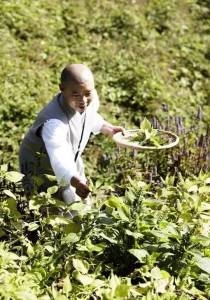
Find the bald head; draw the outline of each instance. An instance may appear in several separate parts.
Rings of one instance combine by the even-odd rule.
[[[76,111],[80,112],[80,113],[84,111],[92,100],[95,88],[94,83],[94,78],[92,73],[90,69],[86,65],[80,64],[69,64],[62,70],[61,75],[60,89],[64,97],[66,103],[70,106]]]
[[[61,84],[69,83],[78,84],[85,84],[89,82],[90,84],[90,81],[93,85],[94,81],[93,75],[91,71],[86,65],[82,64],[68,64],[63,70],[62,69],[60,81],[61,79]]]

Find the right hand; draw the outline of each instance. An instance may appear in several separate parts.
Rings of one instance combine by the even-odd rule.
[[[88,185],[81,181],[80,178],[79,178],[75,176],[74,175],[71,179],[70,184],[74,187],[76,188],[76,194],[82,198],[86,198],[88,195],[90,191]]]

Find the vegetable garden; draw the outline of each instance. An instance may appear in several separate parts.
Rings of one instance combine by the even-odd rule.
[[[43,1],[15,0],[10,1],[2,0],[0,6],[0,75],[1,79],[0,92],[1,139],[0,146],[0,299],[5,300],[64,300],[69,299],[112,300],[116,299],[169,300],[206,300],[210,298],[210,144],[209,50],[208,46],[209,30],[209,0],[150,0],[89,1],[47,0]],[[93,71],[100,100],[100,112],[109,122],[129,128],[140,129],[136,140],[158,146],[163,142],[157,136],[158,130],[173,131],[179,138],[179,144],[172,148],[153,151],[140,151],[118,148],[115,142],[101,135],[91,137],[84,155],[86,170],[95,204],[91,211],[81,213],[83,204],[77,203],[70,207],[79,212],[72,220],[57,214],[58,209],[69,210],[63,203],[52,196],[57,190],[55,177],[46,175],[53,183],[46,193],[35,193],[29,200],[25,199],[21,183],[23,176],[18,171],[18,152],[21,139],[39,111],[57,92],[60,71],[67,62],[86,63]],[[41,178],[34,178],[38,187],[41,183]]]

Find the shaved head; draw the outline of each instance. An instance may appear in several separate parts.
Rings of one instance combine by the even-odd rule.
[[[65,100],[65,102],[75,110],[81,113],[85,110],[93,98],[95,88],[93,75],[90,69],[86,65],[82,64],[68,64],[61,72],[60,82],[59,86]]]
[[[62,70],[61,75],[61,79],[60,77],[61,84],[69,83],[86,84],[87,82],[91,82],[94,83],[94,80],[93,75],[91,71],[86,65],[82,64],[69,64]]]

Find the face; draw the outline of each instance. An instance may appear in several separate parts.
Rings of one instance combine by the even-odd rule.
[[[92,93],[94,89],[94,84],[93,80],[87,80],[86,82],[82,83],[67,83],[64,85],[60,85],[60,88],[63,95],[67,104],[76,111],[81,113],[84,112],[87,107],[91,101],[92,95]]]

